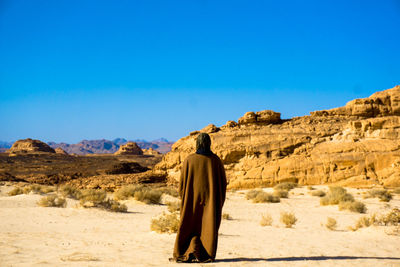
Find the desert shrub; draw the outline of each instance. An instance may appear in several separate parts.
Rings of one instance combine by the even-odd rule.
[[[392,198],[392,196],[390,192],[387,191],[389,190],[383,189],[373,189],[368,191],[365,197],[368,198],[379,198],[381,202],[382,201],[385,202],[389,202]]]
[[[178,195],[178,190],[174,187],[162,187],[155,189],[161,192],[161,193],[169,195],[174,197],[178,197],[179,193]]]
[[[117,200],[125,200],[131,198],[133,198],[136,192],[143,189],[145,187],[142,185],[129,185],[121,187],[118,191],[117,190],[114,194],[114,199]]]
[[[271,226],[273,221],[272,216],[270,214],[266,213],[267,214],[263,214],[261,219],[260,224],[262,226]]]
[[[68,197],[74,199],[80,199],[82,194],[81,191],[73,186],[69,185],[61,185],[63,186],[59,187],[58,192],[64,197]]]
[[[99,205],[106,200],[106,192],[103,190],[90,189],[86,189],[81,191],[81,194],[79,199],[82,206],[86,206],[90,207],[91,206],[95,206],[95,207]]]
[[[122,204],[117,201],[110,199],[108,199],[98,204],[98,207],[109,211],[116,212],[127,212],[127,206],[124,204]]]
[[[161,191],[145,188],[142,190],[138,190],[140,191],[135,192],[134,197],[135,200],[143,202],[147,204],[159,204],[161,199],[162,193]]]
[[[386,226],[388,225],[392,225],[395,226],[400,225],[400,209],[396,208],[394,208],[394,209],[381,217],[379,221],[380,223]]]
[[[148,187],[141,185],[128,185],[130,186],[121,187],[118,191],[114,193],[114,198],[117,200],[121,200],[125,199],[134,198],[135,200],[143,202],[147,204],[156,204],[160,203],[161,197],[163,193],[161,190],[157,189],[152,189]]]
[[[398,188],[394,188],[392,192],[395,194],[400,194],[400,187],[396,187]]]
[[[232,217],[227,213],[223,213],[222,215],[222,219],[228,220],[232,220]]]
[[[23,189],[20,188],[20,187],[16,187],[14,188],[10,191],[8,193],[9,196],[13,196],[23,194]]]
[[[313,196],[323,197],[327,194],[322,190],[314,190],[316,191],[312,191],[311,194]]]
[[[173,212],[180,211],[180,207],[181,205],[180,201],[173,201],[165,203],[167,204],[168,211]]]
[[[151,221],[150,229],[158,233],[176,233],[178,229],[179,225],[179,220],[178,215],[177,213],[173,213],[167,214],[168,213],[163,213],[162,215],[157,218],[153,218]]]
[[[25,186],[23,189],[22,188],[24,194],[28,194],[31,192],[33,192],[35,194],[45,194],[56,191],[55,190],[55,188],[51,186],[45,186],[36,184],[33,184]]]
[[[311,186],[307,186],[307,189],[311,191],[311,190],[315,190],[315,188]]]
[[[291,228],[297,222],[297,218],[295,217],[294,213],[286,212],[282,212],[281,215],[280,220],[284,225],[285,223],[286,228]]]
[[[365,213],[367,209],[364,203],[363,203],[359,201],[341,201],[343,202],[339,202],[339,210],[348,210],[353,212],[364,213]]]
[[[253,203],[268,203],[266,202],[272,203],[276,203],[280,202],[280,200],[279,196],[273,195],[269,193],[267,193],[262,190],[251,190],[246,194],[246,198],[253,201]]]
[[[285,183],[281,183],[274,186],[274,189],[277,190],[283,190],[290,191],[290,190],[295,188],[299,185],[297,183],[289,182],[283,182]]]
[[[345,189],[341,187],[331,186],[329,191],[328,194],[320,199],[320,204],[323,205],[336,205],[340,203],[338,202],[343,202],[354,201],[354,197],[351,194],[347,193],[346,189]]]
[[[43,207],[64,207],[66,206],[66,202],[65,198],[60,197],[56,195],[49,195],[43,197],[38,201],[38,205],[42,206]]]
[[[337,225],[337,221],[333,218],[329,217],[328,216],[327,221],[325,225],[327,229],[328,227],[328,229],[334,231],[332,230],[336,230]]]
[[[273,193],[273,196],[276,196],[280,198],[288,198],[288,191],[286,190],[278,190],[280,189],[276,190],[276,188]]]

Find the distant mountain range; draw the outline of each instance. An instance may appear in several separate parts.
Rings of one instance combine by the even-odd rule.
[[[120,146],[125,144],[129,142],[129,141],[123,138],[117,138],[113,140],[100,139],[102,140],[83,140],[76,144],[59,143],[51,142],[47,142],[53,149],[60,147],[69,154],[85,155],[88,154],[110,154],[114,153],[118,150]],[[160,152],[161,153],[166,153],[170,151],[173,143],[164,138],[160,138],[160,139],[149,141],[139,139],[137,140],[130,140],[137,143],[139,147],[143,149],[147,149],[151,148]],[[0,152],[4,152],[6,150],[11,147],[14,142],[8,142],[0,141]]]

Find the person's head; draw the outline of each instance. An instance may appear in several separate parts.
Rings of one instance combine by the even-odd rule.
[[[199,151],[211,151],[210,146],[211,148],[211,141],[210,136],[206,133],[200,133],[197,138],[196,143],[196,150]]]

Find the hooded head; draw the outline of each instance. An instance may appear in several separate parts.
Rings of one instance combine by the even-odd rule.
[[[196,143],[196,153],[199,154],[208,155],[212,154],[210,147],[211,147],[211,141],[210,136],[206,133],[200,133],[197,138]]]

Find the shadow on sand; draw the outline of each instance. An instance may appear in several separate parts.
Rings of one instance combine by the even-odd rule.
[[[396,257],[374,257],[352,256],[311,256],[309,257],[293,257],[271,258],[249,258],[243,257],[235,258],[217,259],[216,262],[240,262],[244,261],[253,262],[263,261],[268,262],[272,262],[289,261],[287,262],[296,261],[313,261],[336,260],[357,260],[361,259],[386,260],[400,260],[400,258]]]

